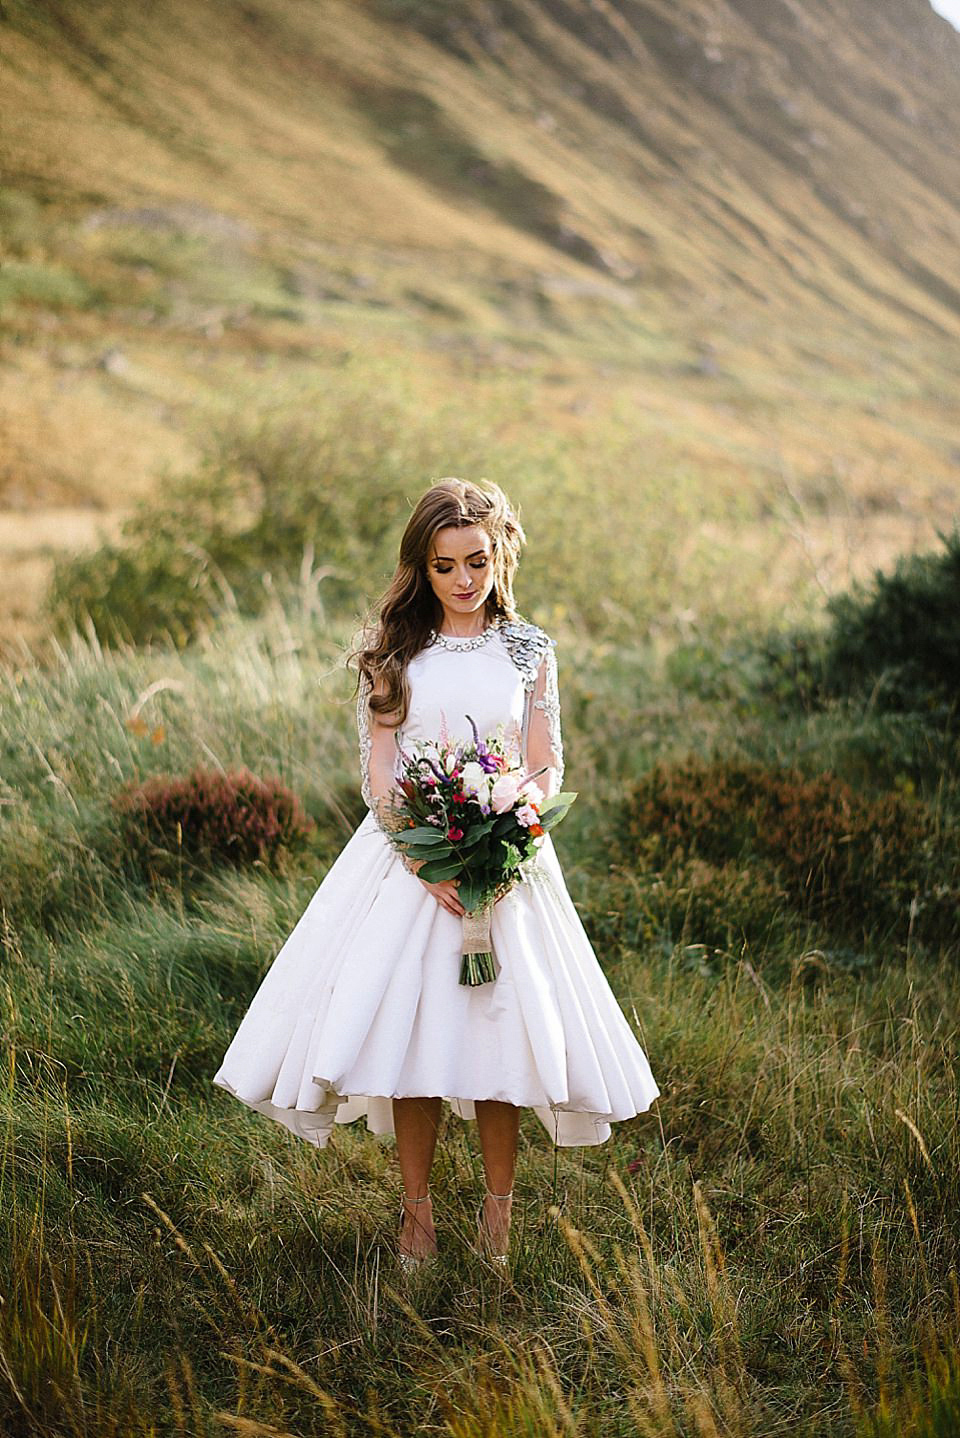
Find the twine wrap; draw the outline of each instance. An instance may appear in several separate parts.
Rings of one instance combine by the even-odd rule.
[[[491,930],[492,902],[476,910],[466,912],[463,916],[463,940],[461,952],[465,954],[488,952],[491,948]]]
[[[459,983],[474,986],[495,981],[496,975],[491,937],[491,919],[494,900],[490,900],[475,910],[466,910],[462,918],[463,934],[461,952],[461,966]]]

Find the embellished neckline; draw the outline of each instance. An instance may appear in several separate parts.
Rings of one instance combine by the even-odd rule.
[[[431,629],[429,644],[457,652],[462,652],[479,648],[486,644],[489,639],[498,629],[500,623],[499,619],[495,619],[481,634],[474,636],[449,636],[441,633],[435,629]]]

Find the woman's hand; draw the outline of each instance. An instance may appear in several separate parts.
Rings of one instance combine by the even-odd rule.
[[[458,879],[450,879],[434,883],[421,879],[421,883],[436,899],[441,905],[456,916],[463,916],[465,909],[457,894]],[[411,872],[417,874],[418,870],[427,861],[423,859],[412,860],[405,859],[406,865]]]
[[[430,891],[441,905],[456,916],[461,916],[466,912],[457,894],[458,879],[451,879],[435,883],[429,883],[421,878],[420,882]]]

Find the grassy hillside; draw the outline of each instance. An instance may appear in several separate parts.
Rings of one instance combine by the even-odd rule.
[[[426,415],[455,396],[465,414],[521,382],[518,412],[499,405],[480,463],[492,475],[516,436],[554,433],[560,450],[633,436],[633,489],[680,473],[687,496],[708,502],[718,475],[757,499],[754,513],[794,572],[829,590],[902,550],[923,546],[955,513],[960,172],[945,118],[957,107],[959,36],[924,3],[808,7],[657,0],[606,5],[380,0],[375,4],[163,0],[141,12],[115,3],[14,3],[0,16],[0,246],[0,639],[43,637],[40,602],[54,556],[113,533],[136,497],[162,494],[165,478],[195,468],[214,428],[257,405],[291,404],[336,385],[345,367],[365,380],[374,405],[383,373],[411,369],[409,402]],[[441,472],[459,473],[463,461],[453,436]]]

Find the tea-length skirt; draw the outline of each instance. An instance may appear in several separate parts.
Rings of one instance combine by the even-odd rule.
[[[212,1082],[319,1148],[327,1145],[334,1126],[363,1118],[373,1134],[393,1134],[392,1097],[441,1096],[461,1119],[475,1119],[474,1100],[496,1099],[532,1108],[558,1146],[597,1145],[610,1138],[610,1124],[645,1111],[660,1094],[648,1060],[606,980],[569,894],[549,833],[537,853],[537,878],[519,884],[494,906],[491,929],[497,980],[474,987],[459,984],[462,920],[443,908],[403,863],[369,812],[336,858],[258,987]]]

